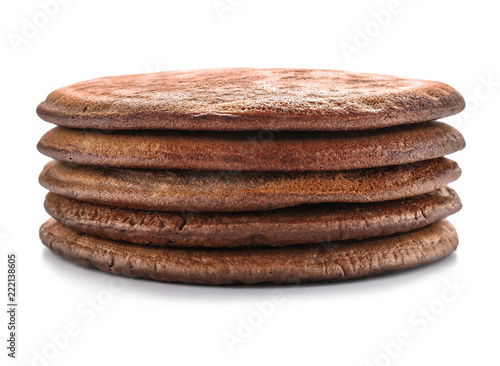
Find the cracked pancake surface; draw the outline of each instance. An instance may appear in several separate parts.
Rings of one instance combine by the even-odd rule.
[[[278,246],[326,242],[338,240],[359,239],[376,236],[383,236],[415,229],[445,218],[457,212],[462,206],[459,198],[455,191],[448,187],[443,187],[431,193],[399,200],[363,204],[341,203],[305,205],[275,210],[232,213],[208,213],[168,212],[127,209],[79,201],[52,193],[47,194],[45,202],[46,211],[53,217],[68,227],[80,232],[99,237],[130,242],[134,244],[187,247],[199,246],[210,247],[234,247],[258,245],[263,246]]]
[[[340,130],[359,130],[435,120],[460,112],[466,106],[463,97],[453,88],[440,82],[381,75],[331,70],[226,68],[185,71],[170,71],[154,73],[105,77],[76,83],[53,91],[37,108],[38,115],[45,120],[65,127],[118,130],[159,129],[224,131],[261,130],[327,131]]]

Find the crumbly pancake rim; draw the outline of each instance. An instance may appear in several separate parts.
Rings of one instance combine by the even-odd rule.
[[[149,247],[97,238],[75,232],[53,219],[49,219],[40,229],[40,236],[43,243],[55,253],[62,255],[71,261],[84,266],[93,266],[105,271],[132,277],[139,277],[168,282],[196,283],[213,285],[232,284],[251,284],[269,282],[277,284],[322,281],[336,281],[360,278],[404,270],[430,263],[450,255],[458,246],[458,238],[454,227],[446,220],[439,221],[426,227],[401,234],[361,241],[312,245],[298,245],[286,247],[261,247],[232,249]]]
[[[311,205],[304,205],[277,210],[234,213],[192,213],[149,211],[120,208],[89,203],[72,199],[49,192],[46,197],[44,207],[49,214],[69,228],[94,236],[144,245],[190,247],[199,246],[210,247],[279,246],[327,242],[339,240],[360,239],[377,236],[384,236],[407,231],[422,227],[442,219],[459,211],[462,205],[456,192],[448,187],[443,187],[434,192],[427,194],[400,200],[359,204],[352,203],[348,204],[339,203]]]

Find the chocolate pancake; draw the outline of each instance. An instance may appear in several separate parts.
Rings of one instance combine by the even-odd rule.
[[[262,134],[245,132],[202,132],[156,131],[141,132],[135,131],[122,131],[110,133],[56,127],[44,135],[38,145],[39,151],[55,159],[87,165],[119,167],[165,169],[182,169],[268,171],[344,170],[402,164],[440,157],[464,148],[465,142],[461,134],[455,129],[447,124],[436,122],[423,123],[372,130],[351,132],[287,132]]]
[[[242,172],[171,170],[149,170],[91,167],[56,161],[49,162],[44,168],[39,178],[40,184],[50,191],[67,197],[89,202],[129,208],[166,211],[218,211],[222,212],[267,210],[309,203],[342,202],[374,202],[404,198],[431,192],[457,179],[462,172],[455,162],[445,158],[438,158],[409,164],[386,167],[343,171],[303,172]]]
[[[48,193],[45,200],[46,211],[53,217],[72,229],[95,236],[145,245],[149,244],[185,247],[201,246],[208,247],[230,247],[256,245],[265,246],[281,246],[295,244],[304,244],[382,236],[419,228],[444,218],[460,210],[461,202],[455,191],[446,186],[431,193],[399,200],[363,204],[341,203],[306,205],[267,211],[258,211],[235,213],[189,213],[150,211],[127,209],[89,203],[68,198],[52,193]]]
[[[159,281],[210,284],[210,285],[269,282],[278,284],[320,281],[338,281],[378,275],[384,273],[404,270],[436,261],[451,254],[458,246],[458,238],[454,228],[448,221],[443,220],[410,232],[385,237],[337,243],[299,245],[280,247],[225,248],[181,248],[142,246],[99,238],[76,232],[51,218],[40,229],[40,236],[43,243],[55,253],[83,266],[93,266],[105,271],[133,277],[141,277]]]
[[[329,70],[232,68],[186,71],[174,71],[146,74],[107,77],[77,83],[54,91],[37,107],[37,113],[44,120],[63,126],[89,129],[135,129],[218,130],[301,130],[318,131],[341,130],[357,130],[428,121],[452,115],[461,111],[465,105],[463,97],[454,89],[443,83],[389,76]]]

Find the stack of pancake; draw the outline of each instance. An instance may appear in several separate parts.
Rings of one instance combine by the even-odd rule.
[[[40,183],[49,190],[44,206],[52,217],[39,229],[43,244],[76,263],[127,276],[148,278],[160,281],[213,284],[290,283],[358,278],[407,269],[436,261],[454,252],[459,241],[454,228],[445,218],[462,208],[457,194],[446,185],[460,177],[461,171],[456,163],[443,156],[465,148],[463,136],[451,126],[434,120],[460,112],[464,107],[463,97],[450,86],[437,82],[378,75],[326,70],[244,68],[168,72],[100,78],[75,84],[53,91],[36,111],[41,118],[58,125],[43,136],[38,145],[39,151],[55,160],[48,162],[40,176]]]

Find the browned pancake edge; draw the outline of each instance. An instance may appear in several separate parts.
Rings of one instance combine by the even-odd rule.
[[[261,247],[232,249],[206,248],[182,248],[141,246],[99,238],[78,233],[53,219],[49,219],[39,230],[42,243],[55,252],[80,265],[97,267],[102,270],[127,276],[152,279],[157,281],[194,283],[214,285],[243,283],[248,284],[267,282],[278,284],[323,281],[338,281],[373,276],[390,272],[402,271],[436,261],[449,255],[455,250],[458,244],[458,238],[454,227],[445,220],[406,233],[361,241],[325,244],[299,245],[284,247]]]
[[[393,76],[358,73],[333,70],[225,68],[217,69],[166,72],[106,77],[81,82],[55,90],[37,108],[38,115],[44,120],[66,127],[119,130],[128,129],[226,130],[315,130],[319,131],[336,130],[360,130],[434,120],[460,112],[466,106],[463,97],[452,87],[439,82],[405,78]]]
[[[455,191],[448,187],[443,187],[431,193],[399,200],[363,204],[349,203],[341,203],[305,205],[275,210],[232,213],[191,213],[151,211],[128,209],[90,203],[72,199],[52,193],[48,193],[45,200],[45,209],[53,217],[70,228],[90,235],[144,245],[191,247],[201,246],[208,247],[273,246],[315,243],[382,236],[403,232],[422,227],[456,213],[462,206],[459,198]]]

